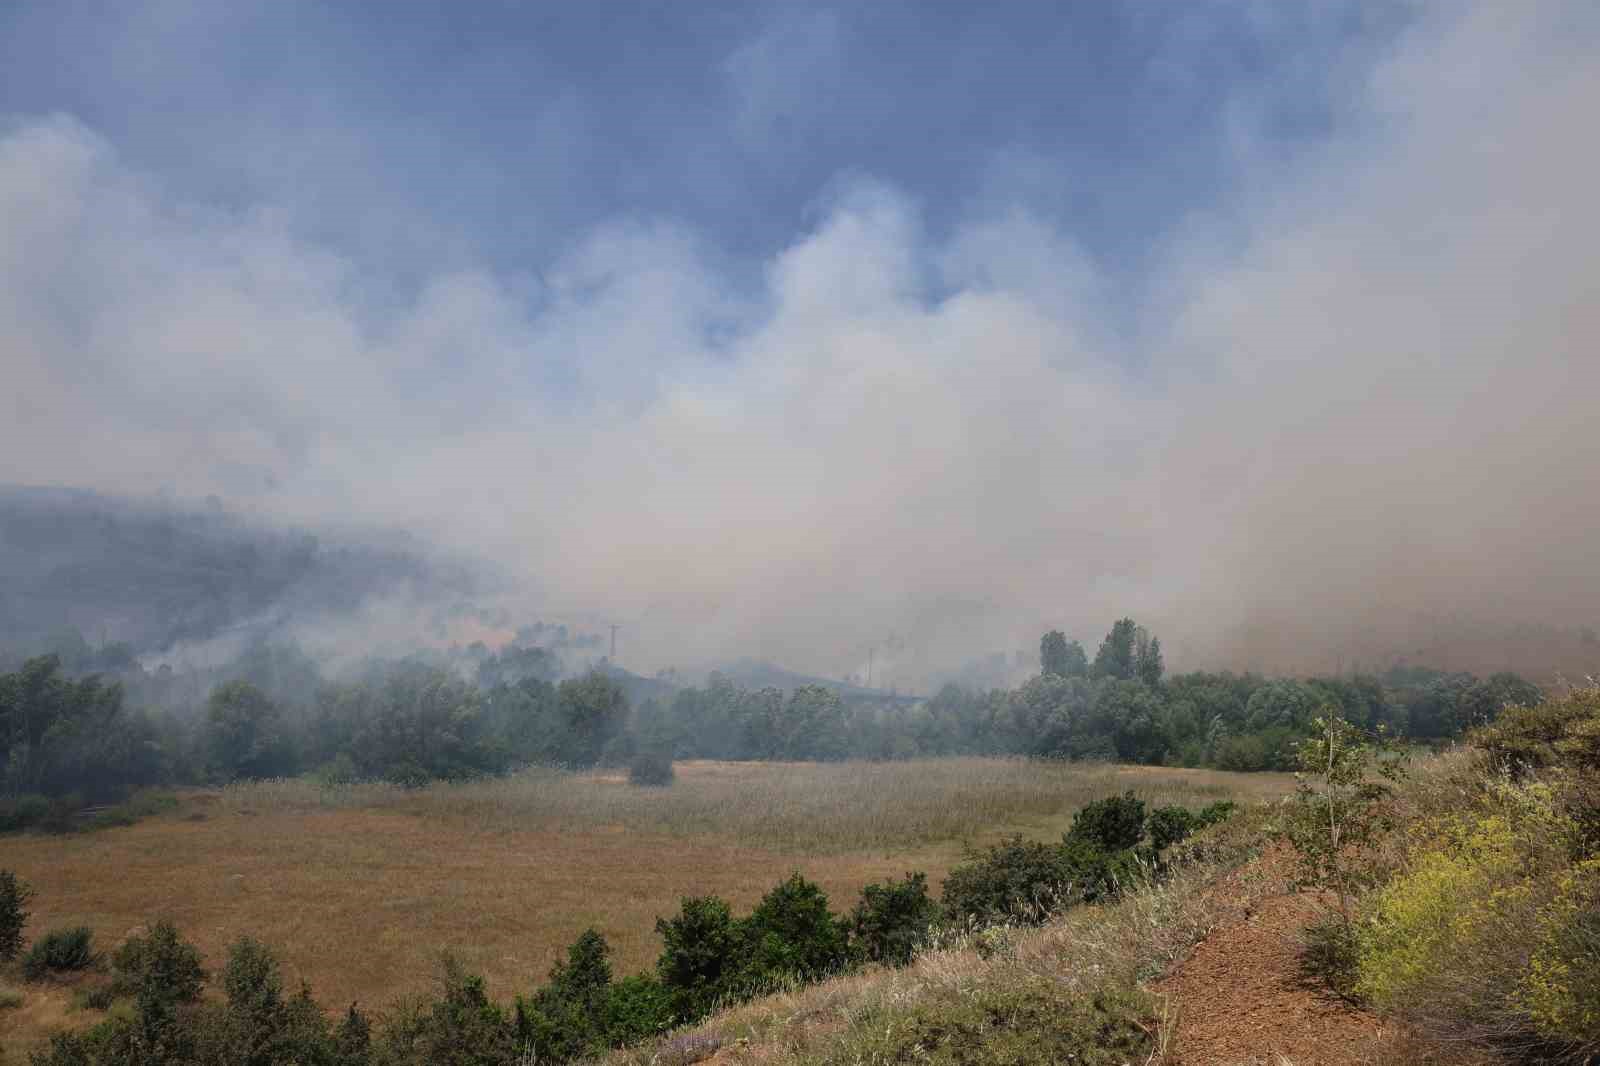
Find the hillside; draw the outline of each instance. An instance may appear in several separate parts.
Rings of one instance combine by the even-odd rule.
[[[230,634],[269,637],[291,625],[348,616],[382,596],[407,597],[443,608],[473,592],[480,578],[463,565],[445,562],[403,537],[310,530],[256,521],[212,505],[196,508],[169,501],[122,499],[76,488],[0,486],[0,650],[73,649],[69,634],[81,634],[92,645],[123,644],[136,655]]]

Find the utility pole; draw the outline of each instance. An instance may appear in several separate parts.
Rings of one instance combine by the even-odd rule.
[[[610,659],[615,666],[616,654],[616,635],[619,628],[619,624],[610,624]]]
[[[875,654],[875,647],[869,646],[869,659],[866,683],[866,686],[869,690],[872,686],[873,663]]]

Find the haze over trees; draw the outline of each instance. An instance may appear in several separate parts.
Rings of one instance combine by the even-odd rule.
[[[822,684],[748,688],[716,673],[698,687],[641,679],[606,664],[575,677],[559,678],[560,660],[543,646],[523,645],[368,663],[353,677],[325,678],[316,663],[292,646],[255,644],[203,678],[137,667],[73,677],[55,654],[30,658],[0,680],[0,827],[58,822],[84,803],[115,801],[142,787],[313,774],[326,781],[380,779],[410,784],[502,773],[530,763],[576,768],[629,765],[635,757],[776,760],[898,759],[975,754],[1258,770],[1290,770],[1296,748],[1326,713],[1424,743],[1442,741],[1495,718],[1504,706],[1536,703],[1541,690],[1509,671],[1486,677],[1401,667],[1378,676],[1290,678],[1198,671],[1166,676],[1158,637],[1125,617],[1110,626],[1091,664],[1078,643],[1053,630],[1041,637],[1039,673],[1015,688],[980,691],[949,684],[924,700],[895,699]]]

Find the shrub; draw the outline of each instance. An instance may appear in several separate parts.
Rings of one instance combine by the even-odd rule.
[[[130,938],[113,953],[112,966],[115,975],[113,985],[117,993],[162,1000],[169,1003],[192,1002],[198,999],[207,976],[201,965],[200,953],[193,945],[183,940],[172,923],[160,920],[144,935]]]
[[[1538,933],[1528,969],[1516,996],[1543,1037],[1566,1046],[1575,1059],[1600,1055],[1600,860],[1586,861],[1560,878],[1556,895],[1538,914]]]
[[[599,932],[590,927],[569,947],[567,959],[551,968],[549,983],[528,1000],[517,1001],[514,1027],[520,1042],[530,1047],[541,1060],[566,1061],[603,1051],[607,1045],[605,1010],[610,991],[612,974],[609,959],[609,946]]]
[[[677,1019],[680,1023],[699,1018],[713,1009],[726,993],[738,964],[740,942],[739,931],[727,903],[718,897],[683,898],[679,915],[671,919],[658,919],[654,928],[663,939],[663,949],[657,963],[657,972],[662,983],[671,994]]]
[[[51,801],[42,795],[26,794],[17,797],[0,799],[0,832],[18,832],[44,823],[51,814]]]
[[[672,992],[651,974],[638,974],[616,981],[610,986],[604,1005],[603,1024],[606,1043],[612,1046],[631,1045],[664,1032],[672,1027],[674,1016]]]
[[[1171,805],[1158,808],[1150,812],[1146,822],[1152,849],[1160,851],[1186,838],[1203,825],[1201,816],[1181,806]]]
[[[1063,904],[1078,871],[1060,847],[1026,840],[1019,835],[990,847],[983,855],[968,852],[968,860],[953,870],[943,884],[942,901],[946,913],[952,917],[987,922],[1006,920],[1040,922]]]
[[[671,754],[659,751],[645,751],[634,756],[630,764],[629,779],[630,783],[637,786],[656,787],[670,786],[676,777]]]
[[[1145,805],[1130,789],[1121,796],[1114,796],[1090,802],[1076,813],[1067,837],[1088,842],[1105,852],[1116,852],[1136,847],[1144,837],[1145,821]]]
[[[0,870],[0,962],[8,962],[18,957],[24,942],[24,932],[30,913],[27,906],[33,896],[33,890],[11,870]]]
[[[81,1008],[103,1011],[109,1010],[114,1004],[116,997],[116,991],[112,986],[101,985],[89,989],[81,993],[76,1002]]]
[[[369,1062],[371,1051],[371,1026],[367,1019],[358,1009],[356,1004],[352,1003],[334,1033],[335,1062],[342,1066],[365,1066]]]
[[[852,940],[859,954],[869,960],[899,966],[909,963],[939,914],[938,904],[927,894],[926,874],[920,872],[906,874],[904,880],[864,886],[862,896],[851,916]]]
[[[1062,905],[1097,902],[1114,896],[1149,876],[1154,860],[1150,853],[1143,849],[1103,850],[1088,841],[1067,836],[1063,839],[1062,851],[1071,873],[1066,892],[1062,895]]]
[[[384,1032],[373,1058],[390,1066],[466,1066],[517,1061],[516,1036],[500,1008],[488,999],[483,979],[464,970],[456,960],[447,956],[442,963],[438,998],[398,1010]]]
[[[1348,926],[1336,916],[1325,915],[1304,928],[1301,933],[1302,945],[1301,968],[1306,975],[1321,981],[1341,995],[1354,996],[1360,959],[1360,945],[1354,927]]]
[[[743,947],[738,991],[746,996],[777,987],[789,981],[815,981],[842,969],[850,959],[846,925],[829,911],[827,897],[820,887],[796,873],[772,889],[739,925]]]
[[[30,980],[38,980],[52,973],[73,972],[89,969],[99,961],[99,955],[94,951],[92,932],[88,927],[81,926],[50,931],[34,943],[23,959],[23,974]]]
[[[1340,919],[1347,927],[1351,925],[1350,902],[1354,895],[1376,882],[1371,857],[1381,839],[1394,825],[1391,784],[1405,776],[1404,756],[1381,731],[1369,734],[1334,714],[1314,720],[1317,733],[1300,745],[1295,798],[1280,832],[1297,851],[1300,864],[1299,886],[1330,890],[1335,894]]]
[[[1468,738],[1470,744],[1480,751],[1488,768],[1495,772],[1507,772],[1519,777],[1547,767],[1566,766],[1600,771],[1600,686],[1592,685],[1533,706],[1508,706],[1493,725],[1473,731]]]
[[[956,995],[937,995],[878,1005],[851,1025],[820,1060],[829,1063],[917,1063],[932,1066],[1015,1066],[1036,1063],[1071,1063],[1075,1066],[1117,1066],[1151,1060],[1150,1004],[1136,994],[1111,987],[1085,996],[1074,983],[1026,974],[1007,974],[1004,980],[982,981]]]

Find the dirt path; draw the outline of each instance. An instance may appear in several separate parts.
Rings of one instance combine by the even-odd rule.
[[[1381,1029],[1377,1019],[1302,979],[1299,969],[1299,930],[1317,915],[1317,903],[1307,895],[1274,890],[1241,913],[1241,921],[1215,932],[1154,988],[1168,997],[1176,1018],[1174,1064],[1182,1066],[1363,1066],[1385,1060],[1375,1049]],[[1271,853],[1220,883],[1216,891],[1238,893],[1246,879],[1282,879],[1286,857]]]

